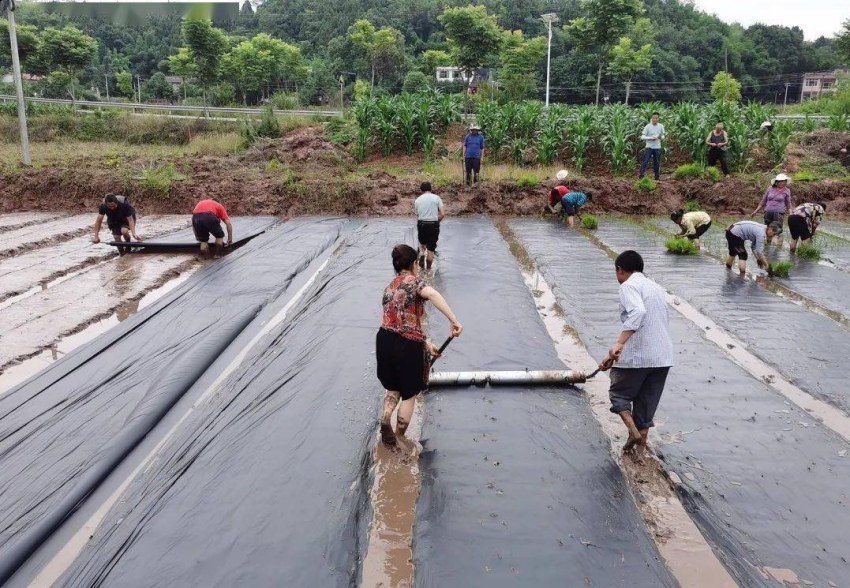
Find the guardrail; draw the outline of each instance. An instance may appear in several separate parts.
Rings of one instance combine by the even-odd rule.
[[[26,97],[26,101],[39,104],[53,104],[70,106],[82,108],[114,108],[138,111],[194,112],[199,113],[242,115],[259,115],[264,111],[259,108],[217,107],[190,106],[182,105],[109,102],[78,100],[74,101],[61,99]],[[274,109],[274,114],[280,116],[301,116],[340,117],[344,115],[341,111],[325,110],[280,110]],[[0,102],[16,102],[16,97],[7,95],[0,95]]]

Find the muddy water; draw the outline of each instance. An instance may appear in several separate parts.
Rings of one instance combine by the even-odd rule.
[[[196,267],[198,260],[184,256],[131,256],[116,259],[111,262],[97,265],[54,287],[26,298],[0,311],[0,337],[5,342],[0,351],[0,370],[16,359],[29,357],[50,346],[60,337],[74,333],[91,323],[109,315],[124,302],[139,298],[149,290],[158,287],[179,274]]]
[[[762,378],[743,369],[731,355],[740,347],[751,353],[774,343],[771,337],[759,337],[754,344],[728,341],[719,344],[712,339],[720,326],[692,322],[676,311],[670,314],[670,329],[674,345],[674,362],[656,418],[657,432],[652,442],[690,515],[732,574],[743,585],[764,586],[764,568],[790,569],[802,580],[825,586],[831,581],[841,585],[850,585],[846,562],[850,554],[845,544],[850,515],[846,502],[846,476],[850,475],[847,441],[822,424],[815,415],[796,406]],[[545,223],[512,220],[511,225],[537,261],[561,304],[568,309],[567,322],[579,331],[587,348],[599,358],[619,333],[617,285],[608,253],[579,235]],[[623,241],[643,254],[649,276],[666,286],[687,287],[686,297],[699,310],[715,306],[704,301],[720,295],[729,297],[718,316],[732,315],[739,320],[730,322],[737,335],[747,335],[753,327],[738,318],[736,290],[725,289],[719,295],[711,260],[701,257],[684,259],[657,252],[630,232]],[[784,303],[752,283],[739,280],[766,310],[764,322],[777,321],[775,305]],[[828,330],[837,326],[810,312],[806,319]],[[779,319],[780,333],[800,321]],[[798,360],[792,352],[779,355],[785,364]],[[824,376],[810,368],[807,375]]]
[[[0,395],[26,380],[82,345],[92,340],[151,304],[181,284],[190,277],[196,268],[191,268],[163,285],[148,292],[139,300],[125,302],[118,307],[112,315],[107,318],[92,323],[79,332],[65,337],[61,337],[46,349],[32,357],[21,362],[10,366],[0,373]]]
[[[115,248],[104,244],[92,244],[87,234],[53,246],[40,248],[0,260],[0,301],[25,292],[34,293],[66,274],[79,270],[86,266],[108,259],[117,255]],[[157,216],[145,217],[145,226],[150,232],[143,232],[143,237],[153,237],[169,233],[187,227],[189,223],[185,215]]]
[[[5,232],[21,228],[25,226],[37,223],[44,222],[55,219],[65,215],[51,213],[29,212],[23,212],[19,213],[10,213],[0,215],[0,234]]]
[[[636,503],[667,565],[683,588],[733,588],[738,586],[717,558],[675,494],[660,461],[651,452],[641,455],[625,454],[618,461],[633,492],[642,497]],[[564,320],[564,312],[542,275],[534,270],[530,273],[524,270],[523,277],[537,303],[538,310],[560,358],[571,368],[590,373],[595,370],[598,363],[583,346],[577,334]],[[626,438],[625,430],[619,418],[608,410],[608,393],[609,381],[606,374],[601,373],[581,386],[587,394],[594,416],[611,442],[612,453],[616,455],[616,448],[621,447]]]
[[[92,226],[94,221],[94,215],[77,215],[69,217],[40,222],[3,233],[0,242],[0,258],[8,256],[46,243],[64,241],[84,233],[88,227]]]

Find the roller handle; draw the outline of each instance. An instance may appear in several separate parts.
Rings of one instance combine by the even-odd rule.
[[[447,338],[439,349],[439,353],[442,354],[448,346],[453,339],[455,337],[449,337]],[[433,366],[434,362],[439,358],[431,356],[433,357],[429,357],[429,361],[432,366]]]

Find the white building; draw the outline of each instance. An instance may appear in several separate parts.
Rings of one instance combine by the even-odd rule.
[[[469,81],[465,71],[458,67],[454,66],[436,67],[436,81],[438,84],[443,83],[462,82],[466,83]],[[488,68],[482,68],[473,73],[473,80],[471,86],[476,87],[482,81],[492,81],[491,70]]]

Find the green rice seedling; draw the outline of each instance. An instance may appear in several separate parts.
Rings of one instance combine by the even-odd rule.
[[[699,253],[699,248],[689,239],[681,237],[671,237],[664,242],[668,252],[679,255],[695,255]]]
[[[703,210],[700,204],[696,199],[691,199],[684,202],[682,209],[685,212],[693,212]]]
[[[641,178],[635,182],[635,186],[640,190],[644,192],[649,192],[654,191],[657,187],[657,183],[651,178],[646,176]]]
[[[582,226],[586,229],[590,230],[594,230],[598,228],[598,218],[594,215],[589,214],[581,215],[581,220]]]
[[[717,168],[713,166],[704,168],[705,175],[715,183],[721,181],[723,178],[721,171]]]
[[[783,261],[779,261],[768,265],[768,275],[783,278],[789,277],[790,271],[793,266],[792,262]]]
[[[814,172],[806,170],[802,170],[793,174],[792,178],[795,181],[809,182],[818,180],[817,176]]]
[[[691,178],[699,178],[704,176],[705,172],[705,168],[699,163],[689,163],[677,167],[673,174],[676,179]]]
[[[820,260],[823,254],[823,249],[814,243],[803,243],[796,248],[796,255],[800,258],[805,260],[814,261]]]
[[[534,187],[539,186],[540,180],[535,174],[529,173],[524,173],[517,178],[516,183],[517,187]]]

